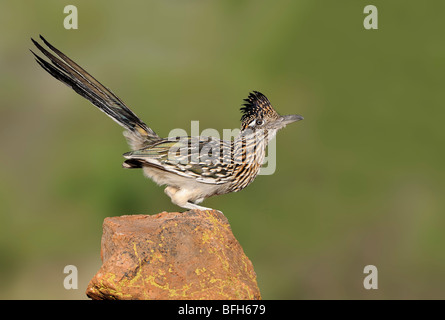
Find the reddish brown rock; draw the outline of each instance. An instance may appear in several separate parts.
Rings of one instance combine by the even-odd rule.
[[[204,211],[192,210],[182,213],[169,213],[165,212],[155,215],[137,215],[105,218],[103,226],[101,257],[104,264],[89,283],[86,293],[92,299],[261,299],[252,264],[231,231],[230,225],[224,215],[217,211]]]

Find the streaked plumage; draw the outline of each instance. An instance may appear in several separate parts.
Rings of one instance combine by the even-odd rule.
[[[210,137],[177,137],[166,139],[160,137],[134,114],[120,99],[74,62],[40,36],[42,40],[53,53],[51,53],[32,39],[33,43],[51,62],[46,61],[31,51],[39,65],[54,77],[67,85],[94,104],[125,129],[124,135],[133,151],[125,153],[124,168],[142,168],[145,175],[160,185],[167,185],[165,192],[176,205],[189,209],[209,209],[197,205],[210,196],[240,191],[252,182],[257,175],[264,160],[267,144],[277,131],[289,123],[303,119],[300,115],[281,116],[275,111],[270,102],[264,95],[256,91],[250,93],[242,108],[241,134],[232,141],[221,140]]]

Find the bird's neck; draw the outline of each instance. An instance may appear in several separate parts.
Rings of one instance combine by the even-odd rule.
[[[241,163],[254,166],[259,168],[263,163],[267,146],[269,141],[275,136],[276,130],[271,131],[263,130],[242,130],[234,141],[234,157],[235,163]]]

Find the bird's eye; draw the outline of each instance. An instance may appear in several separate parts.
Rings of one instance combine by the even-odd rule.
[[[263,120],[259,119],[256,120],[256,125],[258,125],[258,126],[263,124]]]

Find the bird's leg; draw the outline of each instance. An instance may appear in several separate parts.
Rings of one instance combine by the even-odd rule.
[[[200,206],[196,204],[189,202],[186,203],[186,204],[181,207],[193,210],[200,210],[204,211],[209,210],[214,210],[214,209],[206,207]]]
[[[214,210],[211,208],[203,207],[189,201],[191,193],[186,189],[179,189],[175,187],[169,186],[167,187],[166,187],[164,191],[171,199],[172,203],[173,203],[183,208],[194,210]]]
[[[172,199],[179,189],[175,187],[169,186],[167,186],[164,191],[168,196]]]
[[[190,202],[188,202],[192,205],[198,210],[213,210],[220,211],[222,214],[222,211],[210,208],[199,206],[198,204],[204,201],[204,198],[201,198],[191,203]]]

